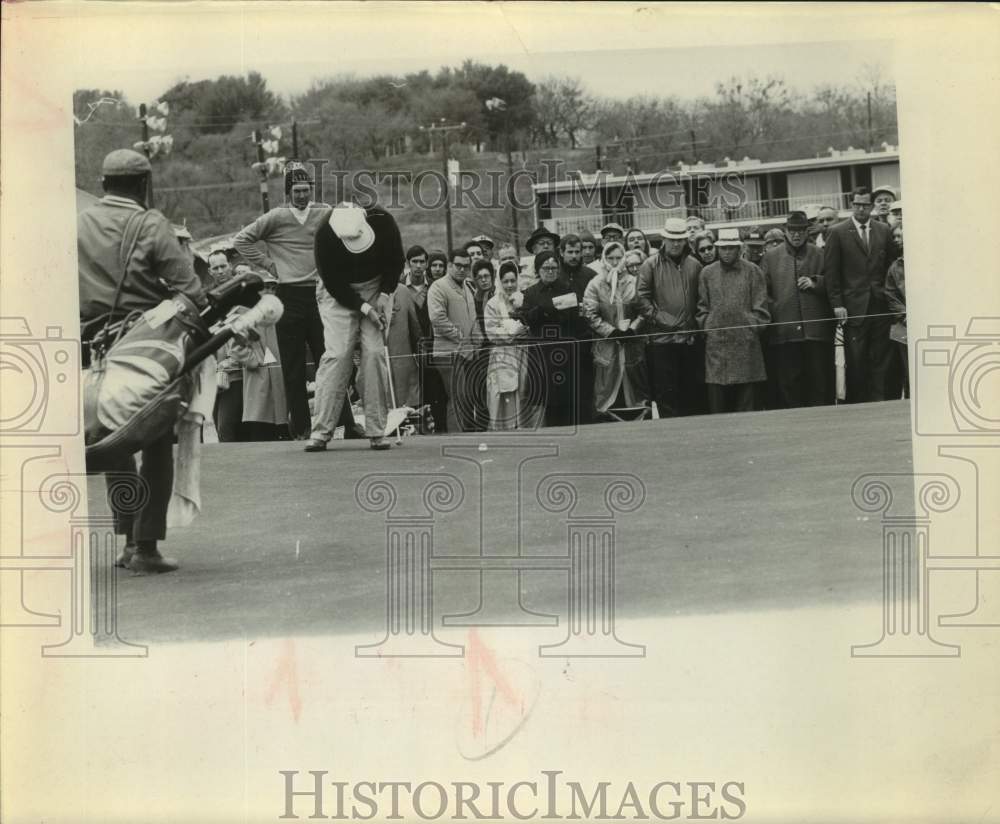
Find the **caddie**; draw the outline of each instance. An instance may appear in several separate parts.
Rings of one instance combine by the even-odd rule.
[[[78,260],[81,336],[86,354],[88,341],[102,328],[111,311],[119,319],[134,310],[148,311],[170,297],[173,291],[184,294],[200,308],[207,304],[201,281],[194,272],[190,257],[184,253],[167,218],[157,210],[148,208],[147,199],[152,172],[148,159],[134,150],[118,149],[105,156],[102,168],[103,198],[78,216]],[[166,539],[166,519],[173,483],[173,433],[169,432],[141,449],[142,465],[137,477],[134,456],[125,457],[113,470],[133,478],[135,500],[142,496],[140,476],[147,487],[148,501],[135,516],[115,511],[115,533],[125,535],[126,542],[115,563],[141,573],[161,573],[176,570],[179,564],[159,553],[158,542]]]

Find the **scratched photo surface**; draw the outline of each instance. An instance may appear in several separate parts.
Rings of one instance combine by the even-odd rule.
[[[996,101],[988,87],[1000,61],[1000,28],[989,10],[902,9],[518,4],[169,6],[50,4],[3,7],[2,495],[0,711],[4,716],[1,818],[11,821],[534,820],[997,821],[998,702],[1000,421],[1000,290],[987,253],[996,184]],[[512,257],[520,291],[530,288],[547,261],[528,252],[540,236],[597,235],[616,225],[654,257],[677,219],[705,270],[736,243],[767,319],[709,301],[710,280],[694,271],[704,329],[691,322],[685,363],[749,386],[744,411],[709,414],[709,396],[663,391],[672,342],[629,322],[644,306],[578,289],[585,310],[567,347],[562,326],[528,327],[493,350],[468,351],[461,375],[484,388],[443,403],[440,333],[432,357],[410,262],[392,304],[386,362],[359,360],[353,427],[325,420],[321,353],[305,348],[308,321],[287,322],[306,293],[330,327],[332,297],[285,255],[314,259],[311,239],[294,253],[259,243],[262,214],[285,204],[301,181],[311,184],[304,220],[326,225],[328,203],[379,204],[395,220],[403,249],[449,250],[491,240],[495,258]],[[162,576],[115,565],[125,541],[118,527],[159,494],[126,463],[100,468],[87,392],[92,312],[84,300],[102,225],[140,209],[102,197],[105,156],[121,148],[152,170],[145,192],[191,295],[214,289],[203,337],[258,320],[247,347],[222,340],[176,430],[167,535],[157,546],[180,567]],[[799,409],[782,398],[779,334],[796,323],[775,297],[779,276],[811,278],[785,295],[800,308],[841,273],[825,262],[833,254],[892,263],[905,309],[879,302],[863,329],[892,338],[886,385],[862,403],[846,360],[863,321],[839,326],[828,302],[821,345],[830,363]],[[363,426],[387,363],[388,450],[371,450]],[[520,373],[515,408],[489,405],[501,348]],[[869,191],[886,220],[866,239],[851,226],[856,189]],[[643,275],[607,267],[597,254],[602,287],[642,290]],[[300,340],[305,370],[290,386],[279,341]],[[213,309],[249,270],[240,317]],[[808,252],[782,273],[786,227]],[[264,311],[264,287],[283,301],[284,324]],[[903,199],[911,284],[902,289]],[[247,412],[263,379],[272,409]],[[622,343],[603,337],[626,314]],[[153,332],[183,309],[145,319]],[[431,415],[449,421],[448,433],[427,431]],[[278,286],[259,285],[273,262]],[[851,319],[866,312],[844,295]]]

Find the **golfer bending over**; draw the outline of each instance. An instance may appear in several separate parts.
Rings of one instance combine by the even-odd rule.
[[[400,279],[404,264],[404,252],[397,223],[387,211],[377,206],[366,208],[342,202],[333,209],[329,221],[320,227],[314,240],[317,270],[326,290],[319,298],[319,310],[323,325],[325,350],[320,360],[316,376],[315,413],[311,436],[305,448],[307,452],[322,452],[331,438],[345,401],[353,366],[353,356],[360,335],[361,355],[357,384],[363,400],[366,434],[373,449],[388,449],[392,445],[383,439],[387,418],[388,379],[384,350],[385,308]]]

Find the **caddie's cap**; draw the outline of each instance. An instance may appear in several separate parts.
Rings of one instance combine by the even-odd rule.
[[[610,222],[601,227],[600,233],[603,237],[607,232],[612,231],[616,231],[624,236],[625,231],[623,227],[616,222]]]
[[[665,239],[672,240],[685,240],[688,238],[686,221],[680,218],[670,218],[665,221],[663,230],[661,230],[661,234]]]
[[[872,190],[871,194],[873,200],[880,193],[886,193],[891,195],[894,201],[898,199],[898,194],[894,188],[887,185],[883,185]]]
[[[770,243],[775,240],[784,241],[784,235],[781,229],[777,228],[771,228],[765,235],[765,242]]]
[[[763,246],[765,243],[764,234],[761,228],[757,226],[753,226],[749,228],[746,236],[745,243],[749,246]]]
[[[489,237],[485,235],[481,235],[472,239],[474,243],[484,244],[488,244],[490,247],[494,247],[495,245],[494,241]]]
[[[894,201],[890,207],[890,211],[898,211],[902,212],[903,207],[901,200]]]
[[[104,159],[102,166],[102,176],[136,176],[152,172],[150,161],[142,154],[130,149],[118,149],[109,153]]]

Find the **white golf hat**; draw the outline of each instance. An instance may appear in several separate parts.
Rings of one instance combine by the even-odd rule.
[[[374,232],[368,222],[365,210],[359,206],[351,203],[343,202],[334,207],[328,222],[332,230],[350,252],[358,254],[368,250],[374,242]]]
[[[718,237],[715,243],[715,247],[739,247],[743,245],[737,228],[721,228],[718,232]]]

